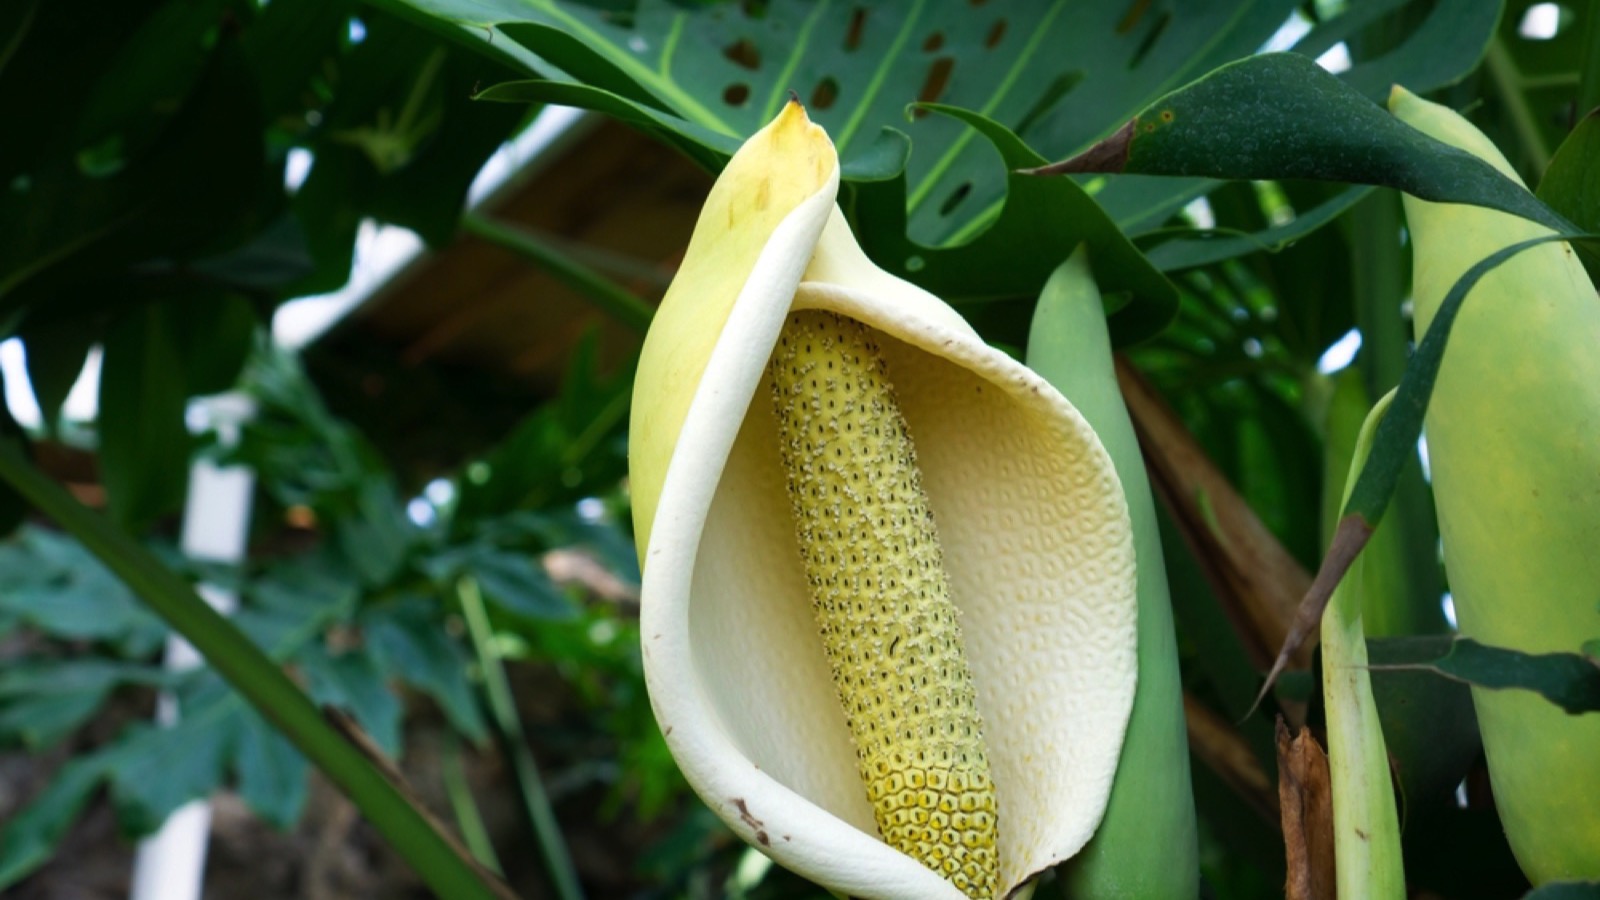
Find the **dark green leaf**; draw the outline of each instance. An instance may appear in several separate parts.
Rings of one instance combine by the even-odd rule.
[[[207,36],[213,40],[228,0],[204,0],[200,2],[162,5],[125,43],[100,78],[78,118],[74,146],[80,156],[93,155],[114,144],[116,166],[125,158],[135,158],[147,151],[169,119],[179,110],[207,63]]]
[[[456,730],[475,744],[487,738],[486,724],[475,694],[466,678],[466,655],[455,641],[451,640],[438,625],[437,614],[432,604],[419,598],[407,598],[365,613],[358,621],[364,630],[369,648],[387,676],[414,686],[434,699]]]
[[[237,776],[239,793],[246,803],[267,821],[281,828],[290,829],[298,819],[306,801],[308,765],[306,760],[280,733],[270,726],[256,713],[241,705],[238,720],[239,731],[233,766]]]
[[[24,327],[21,335],[25,348],[28,376],[46,426],[53,430],[56,426],[62,405],[82,372],[90,348],[98,337],[97,331],[83,322],[69,319],[58,319],[33,327]]]
[[[309,693],[319,705],[330,706],[347,711],[384,753],[393,758],[400,756],[400,726],[402,710],[399,700],[386,684],[384,675],[370,653],[353,651],[332,655],[318,643],[307,645],[294,660],[307,675]]]
[[[337,67],[341,49],[347,39],[349,23],[355,4],[344,0],[275,0],[257,11],[255,20],[243,35],[244,50],[261,78],[261,98],[263,111],[269,121],[283,118],[303,120],[306,95],[328,90],[322,80],[329,71]]]
[[[1385,100],[1391,86],[1397,84],[1419,94],[1455,83],[1479,64],[1502,16],[1503,0],[1459,2],[1435,4],[1423,22],[1401,42],[1378,58],[1365,61],[1342,75],[1343,80],[1357,91],[1377,101]],[[1369,3],[1353,5],[1357,13],[1365,6],[1383,6]]]
[[[1516,214],[1564,232],[1574,231],[1570,224],[1485,161],[1412,129],[1304,56],[1290,53],[1263,55],[1229,64],[1149,105],[1114,135],[1074,158],[1049,167],[1050,172],[1118,172],[1239,179],[1312,179],[1389,186],[1429,201],[1474,203]]]
[[[226,766],[239,737],[240,717],[244,707],[237,696],[226,690],[213,678],[197,687],[181,705],[181,717],[170,727],[142,724],[129,727],[119,740],[114,763],[108,773],[113,801],[121,828],[133,835],[147,834],[158,828],[175,809],[192,800],[203,798],[222,784]]]
[[[1426,670],[1483,688],[1498,689],[1514,688],[1535,691],[1570,714],[1600,712],[1600,667],[1578,653],[1531,654],[1505,648],[1484,645],[1468,638],[1455,638],[1444,655],[1429,662],[1393,665],[1373,668]]]
[[[223,392],[234,387],[253,344],[259,322],[252,304],[238,293],[205,293],[163,304],[163,313],[171,324],[172,341],[182,367],[185,390],[188,396],[204,396]]]
[[[146,304],[125,311],[108,330],[104,347],[98,417],[100,469],[112,512],[125,526],[138,528],[180,506],[187,486],[191,441],[185,422],[187,385],[173,320],[162,307]]]
[[[738,141],[732,136],[708,129],[695,123],[682,121],[653,107],[631,102],[626,98],[594,86],[541,79],[506,82],[488,87],[476,95],[477,99],[513,103],[539,103],[571,106],[602,113],[632,125],[675,148],[705,168],[714,171],[720,168],[738,147]]]
[[[373,476],[362,480],[357,489],[354,509],[334,522],[337,538],[345,556],[362,575],[367,584],[374,586],[386,584],[398,573],[406,558],[416,534],[390,479]]]
[[[714,169],[738,141],[770,120],[791,88],[836,141],[847,181],[889,181],[889,160],[906,169],[898,202],[907,245],[952,246],[970,241],[998,217],[1006,196],[1018,190],[982,136],[961,124],[917,110],[907,122],[906,104],[931,100],[970,111],[1054,157],[1079,149],[1166,88],[1257,49],[1283,23],[1293,4],[1273,0],[1233,6],[1200,4],[1122,9],[1097,4],[975,4],[908,2],[837,8],[825,3],[720,4],[693,11],[655,0],[624,19],[574,3],[471,2],[467,0],[406,0],[451,26],[478,30],[498,45],[501,31],[539,55],[527,69],[545,80],[489,89],[484,96],[581,105],[621,117],[669,142]],[[1070,246],[1040,265],[987,293],[1033,296]],[[1207,186],[1150,184],[1159,196],[1136,201],[1141,208],[1171,206],[1174,194],[1187,192],[1178,206]],[[904,130],[918,152],[885,154],[884,129]],[[902,272],[907,253],[878,258],[885,267]],[[997,265],[983,274],[1006,279],[1011,270]],[[1107,209],[1125,209],[1124,199],[1107,196]]]
[[[106,689],[66,692],[59,695],[36,695],[9,701],[0,701],[0,745],[19,743],[33,751],[48,749],[75,731],[100,709],[110,691]]]
[[[506,613],[534,620],[573,618],[576,611],[570,599],[553,583],[534,557],[518,552],[489,549],[472,555],[466,562],[465,571],[477,580],[487,599]]]
[[[172,676],[160,669],[90,657],[79,659],[12,662],[0,675],[0,744],[18,740],[34,752],[47,749],[74,731],[100,708],[113,689],[124,684],[159,685],[171,682]]]
[[[348,279],[357,227],[364,216],[413,229],[430,245],[442,245],[454,237],[469,187],[484,162],[524,121],[529,111],[517,107],[474,102],[471,95],[482,86],[514,74],[486,58],[440,43],[431,35],[391,15],[372,10],[365,17],[367,36],[343,61],[337,95],[325,110],[312,147],[313,167],[292,203],[316,267],[314,273],[294,287],[298,294],[336,289]]]
[[[1557,150],[1538,185],[1537,196],[1581,229],[1600,232],[1600,109],[1596,109],[1583,119]],[[1600,285],[1600,249],[1585,243],[1577,243],[1576,247],[1591,279]]]
[[[892,272],[920,284],[953,301],[1035,295],[1051,272],[1081,243],[1086,243],[1094,257],[1096,276],[1105,294],[1122,293],[1133,297],[1108,317],[1112,338],[1118,344],[1133,343],[1156,334],[1169,322],[1178,304],[1175,290],[1157,273],[1087,194],[1070,179],[1033,179],[1014,174],[1009,176],[1010,193],[996,223],[964,245],[937,249],[916,244],[907,236],[903,178],[859,185],[854,209],[858,234],[866,251]],[[979,115],[952,107],[935,105],[934,110],[967,124],[995,146],[1007,171],[1037,165],[1043,160],[1007,129]]]
[[[43,307],[46,300],[65,285],[101,283],[109,277],[145,277],[174,271],[174,262],[220,251],[243,240],[263,207],[282,193],[267,176],[254,76],[230,30],[222,28],[192,89],[138,154],[126,157],[116,134],[83,155],[72,134],[38,149],[39,154],[0,195],[0,294],[8,304]],[[93,295],[97,304],[126,304],[132,292],[125,288]]]
[[[1451,638],[1443,636],[1372,639],[1367,640],[1372,688],[1393,770],[1405,801],[1405,810],[1448,801],[1482,750],[1470,689],[1459,682],[1437,678],[1427,672],[1386,667],[1419,663],[1438,658],[1449,650]]]
[[[197,261],[189,268],[196,274],[228,287],[246,291],[278,291],[314,273],[314,263],[307,245],[304,230],[292,215],[284,214],[266,227],[249,242],[218,255]]]
[[[139,656],[154,650],[165,634],[160,622],[135,601],[130,592],[70,537],[29,527],[13,541],[0,545],[0,610],[55,637],[119,642],[130,655]]]
[[[643,110],[658,109],[712,133],[741,139],[771,119],[792,88],[830,133],[847,165],[887,126],[907,128],[904,109],[911,101],[936,101],[973,110],[1014,130],[1047,154],[1070,152],[1171,84],[1254,50],[1283,22],[1293,5],[1285,2],[1255,2],[1244,8],[1190,4],[1155,10],[1060,2],[995,6],[918,1],[844,8],[826,3],[778,2],[755,8],[724,4],[693,11],[664,2],[644,2],[626,22],[574,3],[491,3],[424,0],[415,6],[463,24],[494,25],[549,63],[537,75],[585,82]],[[989,168],[990,154],[974,134],[955,124],[920,117],[909,126],[919,152],[909,162],[907,203],[913,239],[941,245],[995,212],[1005,191],[1005,173]]]

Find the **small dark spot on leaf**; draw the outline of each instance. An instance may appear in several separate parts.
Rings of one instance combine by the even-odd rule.
[[[831,76],[827,76],[820,81],[813,91],[810,105],[819,110],[826,110],[832,107],[839,97],[839,83]]]
[[[1003,18],[996,21],[992,27],[985,40],[984,44],[986,48],[992,49],[999,45],[1005,35],[1007,28],[1007,21]]]
[[[1121,34],[1127,34],[1138,24],[1151,5],[1150,0],[1134,0],[1116,27],[1116,33]]]
[[[1044,90],[1018,123],[1014,131],[1021,136],[1055,107],[1085,77],[1081,69],[1058,74]]]
[[[944,34],[940,31],[935,31],[926,38],[922,45],[922,50],[929,53],[936,52],[942,48],[944,44]]]
[[[971,192],[973,186],[971,181],[963,183],[952,192],[939,207],[940,216],[949,216]]]
[[[934,61],[930,66],[922,88],[917,97],[918,103],[930,103],[937,102],[945,91],[955,64],[955,58],[946,55]],[[914,118],[920,118],[928,114],[928,110],[919,108],[913,112]]]
[[[1166,123],[1171,123],[1175,117],[1173,111],[1169,109],[1165,109],[1160,112],[1159,116],[1162,121]]]
[[[868,10],[863,7],[856,7],[852,13],[849,27],[846,33],[844,44],[844,50],[848,52],[856,50],[859,46],[863,36]]]
[[[728,106],[738,107],[743,105],[749,98],[750,92],[748,85],[741,83],[729,85],[723,92],[723,100]]]
[[[760,53],[752,42],[746,38],[741,39],[725,48],[722,54],[728,59],[743,68],[752,71],[759,69],[761,62]]]
[[[1131,58],[1129,64],[1129,70],[1137,68],[1148,55],[1171,21],[1172,16],[1170,12],[1163,11],[1139,44]]]

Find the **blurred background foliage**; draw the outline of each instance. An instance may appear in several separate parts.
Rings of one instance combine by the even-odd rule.
[[[640,325],[669,278],[712,166],[760,117],[778,74],[760,65],[808,8],[782,3],[516,3],[152,0],[74,5],[18,0],[0,10],[0,327],[25,363],[5,369],[7,397],[29,397],[39,416],[0,424],[30,443],[36,462],[186,575],[240,594],[236,623],[322,705],[350,723],[524,896],[551,896],[552,859],[527,852],[554,817],[559,852],[592,897],[821,897],[740,845],[686,790],[650,717],[637,648],[638,569],[627,524],[625,411]],[[1398,378],[1409,352],[1409,250],[1393,192],[1305,182],[1129,178],[1078,180],[1107,212],[1071,237],[1135,242],[1114,277],[1171,324],[1125,353],[1130,381],[1154,389],[1134,410],[1164,505],[1209,897],[1276,897],[1284,880],[1270,717],[1243,719],[1274,645],[1258,611],[1294,602],[1321,556],[1360,417]],[[904,160],[887,125],[921,148],[891,196],[922,263],[894,264],[949,291],[988,339],[1020,348],[1032,306],[1021,268],[995,297],[963,294],[961,242],[1012,239],[999,201],[1013,190],[990,145],[957,120],[902,111],[914,99],[980,106],[986,78],[1017,77],[1040,97],[982,109],[1045,157],[1064,157],[1105,134],[1159,93],[1261,48],[1304,51],[1371,96],[1398,78],[1472,115],[1533,185],[1583,113],[1600,101],[1600,3],[1390,1],[1188,4],[1158,1],[1106,6],[1119,40],[1100,48],[1091,29],[1006,74],[953,7],[900,86],[861,106],[829,96],[875,56],[806,69],[814,115],[860,136],[845,154],[859,223],[872,224],[873,192]],[[422,890],[286,742],[206,668],[177,673],[161,665],[168,630],[79,545],[6,496],[0,567],[0,889],[20,898],[124,893],[130,845],[184,802],[225,789],[251,812],[219,817],[211,882],[230,896],[401,896]],[[1425,897],[1515,897],[1527,890],[1496,827],[1464,687],[1412,672],[1374,678],[1402,789],[1408,876]],[[1446,634],[1448,609],[1425,470],[1412,466],[1381,536],[1394,600],[1368,617],[1376,658],[1429,658],[1399,637]],[[431,252],[309,346],[284,348],[269,325],[287,302],[346,286],[367,222],[409,229]],[[248,558],[236,567],[185,560],[176,539],[192,459],[255,471]],[[466,212],[473,179],[540,111],[530,100],[602,107],[646,136],[586,119],[485,206]],[[622,99],[580,91],[606,42],[653,41],[681,23],[708,48],[635,83],[597,77]],[[248,396],[254,411],[234,441],[192,416],[196,399],[226,391]],[[1268,704],[1315,726],[1320,701],[1303,666]],[[878,14],[825,23],[843,44],[881,39]],[[1272,584],[1228,569],[1252,551],[1279,561]],[[99,374],[89,418],[70,411],[87,360]],[[591,22],[601,36],[576,50],[548,21]],[[648,91],[694,100],[705,115],[663,113]],[[161,691],[177,698],[177,725],[150,722]],[[313,851],[331,840],[361,853],[331,864]],[[1033,7],[997,4],[1022,33]],[[522,25],[464,26],[465,15]]]

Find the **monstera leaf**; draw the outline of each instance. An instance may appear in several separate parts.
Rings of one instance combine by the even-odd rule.
[[[1477,64],[1494,30],[1500,4],[1478,0],[1452,5],[1448,15],[1426,3],[1380,0],[1323,23],[1309,23],[1285,0],[1117,4],[1009,2],[937,3],[921,0],[871,3],[799,2],[712,4],[696,8],[645,0],[627,13],[553,0],[384,0],[383,4],[431,21],[534,76],[532,80],[489,87],[481,97],[567,104],[595,109],[628,121],[715,170],[742,138],[767,122],[793,90],[839,148],[846,181],[901,190],[903,211],[884,219],[881,196],[856,214],[858,231],[879,233],[873,252],[879,264],[958,302],[1034,295],[1053,266],[1083,240],[1109,248],[1122,237],[1162,228],[1185,205],[1218,185],[1209,179],[1086,178],[1048,188],[1007,174],[1026,155],[1060,159],[1094,143],[1158,97],[1267,45],[1277,35],[1298,33],[1308,52],[1323,53],[1385,17],[1399,15],[1416,24],[1399,45],[1360,61],[1343,76],[1373,97],[1399,77],[1424,90],[1453,81]],[[1095,267],[1109,292],[1132,295],[1112,333],[1123,343],[1149,336],[1171,318],[1176,297],[1147,261],[1120,249]],[[1331,218],[1359,196],[1353,191],[1293,225],[1229,245],[1232,254],[1285,244]],[[1046,252],[1039,264],[1018,268],[987,253],[942,255],[982,235],[995,246],[1029,245]],[[1059,210],[1045,238],[1037,234],[1038,218],[1003,215],[1007,196],[1036,192],[1029,205]],[[1087,194],[1107,215],[1080,215]],[[1176,254],[1170,266],[1194,265],[1192,254]],[[891,226],[903,228],[904,240],[881,238]],[[962,112],[940,115],[932,103]]]

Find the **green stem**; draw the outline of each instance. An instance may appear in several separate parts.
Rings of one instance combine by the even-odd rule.
[[[1388,755],[1370,682],[1363,620],[1364,592],[1373,589],[1364,570],[1374,547],[1369,544],[1337,587],[1321,622],[1322,674],[1333,804],[1334,836],[1338,893],[1342,896],[1400,900],[1406,893],[1397,809],[1391,782]],[[1346,484],[1346,496],[1370,454],[1374,431],[1394,396],[1393,390],[1374,405],[1356,439]]]
[[[451,732],[445,731],[445,743],[441,766],[444,785],[465,844],[480,863],[491,870],[503,874],[504,869],[498,858],[478,807],[472,794],[463,763],[460,741]]]
[[[463,577],[457,581],[457,595],[481,671],[488,705],[511,759],[526,811],[530,818],[552,884],[560,900],[583,900],[583,894],[571,859],[517,713],[505,669],[493,645],[493,635],[478,583],[470,577]]]
[[[629,291],[523,228],[491,219],[469,212],[461,221],[466,231],[526,258],[546,271],[560,283],[580,293],[594,305],[612,316],[622,324],[642,334],[648,327],[654,313],[653,308]]]
[[[80,541],[150,607],[204,656],[210,666],[272,724],[356,804],[363,814],[436,894],[456,900],[516,900],[510,889],[477,866],[462,846],[439,828],[425,812],[413,805],[367,756],[330,726],[310,699],[267,656],[238,629],[195,594],[191,586],[109,521],[78,503],[65,490],[38,471],[14,442],[0,442],[0,476],[37,508]]]

